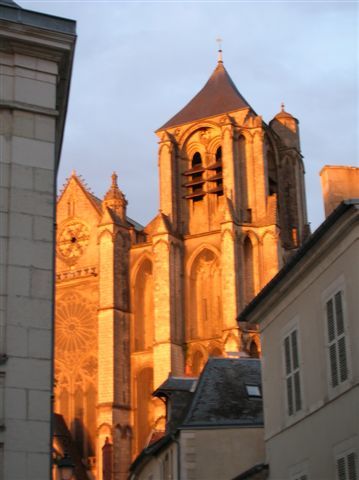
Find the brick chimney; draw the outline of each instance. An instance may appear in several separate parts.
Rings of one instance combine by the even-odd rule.
[[[325,165],[320,172],[323,197],[324,202],[325,214],[326,218],[343,200],[359,198],[359,168],[351,166],[339,166]]]

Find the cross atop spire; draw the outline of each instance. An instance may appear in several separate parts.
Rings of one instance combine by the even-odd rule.
[[[218,37],[216,40],[216,41],[218,44],[218,63],[223,63],[222,46],[222,38]]]

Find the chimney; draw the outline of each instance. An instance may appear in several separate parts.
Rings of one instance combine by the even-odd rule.
[[[325,165],[320,172],[323,198],[324,202],[325,215],[326,217],[344,200],[359,198],[359,167],[347,166],[337,166]]]

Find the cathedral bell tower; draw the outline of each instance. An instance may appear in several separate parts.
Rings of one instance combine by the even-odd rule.
[[[180,322],[183,334],[186,370],[197,374],[209,355],[229,353],[238,349],[244,352],[260,348],[258,343],[251,345],[252,337],[244,341],[238,333],[235,320],[238,313],[277,272],[291,250],[300,246],[307,232],[304,186],[304,172],[299,142],[298,121],[283,111],[267,126],[237,89],[224,66],[220,50],[217,66],[205,86],[183,109],[157,130],[159,144],[160,209],[169,221],[169,228],[181,247],[181,264],[174,272],[182,291],[175,299],[182,307]],[[169,263],[174,266],[174,260],[170,258]]]

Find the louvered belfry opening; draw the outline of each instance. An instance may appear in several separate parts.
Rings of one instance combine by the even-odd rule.
[[[215,162],[207,167],[210,172],[210,176],[206,180],[211,183],[207,192],[215,194],[218,196],[223,195],[223,185],[222,162],[222,149],[223,148],[219,147],[216,152],[215,158]]]
[[[203,174],[205,170],[202,163],[202,158],[199,152],[197,152],[192,156],[191,168],[182,174],[187,177],[188,181],[183,185],[187,190],[185,197],[187,199],[191,199],[195,202],[197,201],[201,201],[205,195],[204,186],[205,181],[203,177]]]

